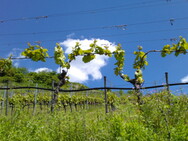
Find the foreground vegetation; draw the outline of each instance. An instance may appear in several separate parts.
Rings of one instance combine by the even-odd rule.
[[[118,93],[108,91],[107,95],[108,113],[105,113],[104,93],[101,91],[95,91],[75,93],[59,93],[58,100],[54,112],[51,111],[52,92],[47,92],[36,90],[11,90],[7,91],[1,91],[0,98],[0,140],[3,141],[188,141],[188,95],[175,96],[169,92],[163,91],[157,93],[140,96],[140,101],[138,104],[138,95],[131,91],[127,94],[122,91],[116,92]],[[14,86],[36,86],[36,83],[42,87],[52,87],[52,80],[58,83],[58,75],[54,72],[29,72],[24,68],[11,68],[9,71],[0,73],[0,86],[3,87],[8,83],[9,87]],[[86,86],[79,84],[71,84],[71,87],[77,89],[85,88]],[[70,84],[64,85],[63,89],[70,89]]]
[[[106,114],[104,108],[104,104],[94,105],[87,108],[80,108],[71,112],[70,110],[65,111],[60,109],[57,106],[54,113],[46,112],[42,112],[39,110],[34,114],[25,109],[17,107],[12,115],[5,116],[1,113],[0,120],[0,136],[2,141],[13,141],[17,140],[34,141],[107,141],[145,141],[184,141],[188,140],[188,98],[186,95],[178,96],[174,96],[164,91],[150,95],[142,96],[142,104],[139,106],[134,95],[124,95],[115,99],[108,103],[109,113]],[[114,109],[109,105],[113,103],[116,109]]]

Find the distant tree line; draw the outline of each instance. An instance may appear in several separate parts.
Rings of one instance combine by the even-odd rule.
[[[14,82],[19,84],[17,85],[29,85],[36,84],[36,83],[41,85],[45,87],[52,87],[52,82],[54,81],[56,84],[59,81],[58,76],[59,74],[54,71],[50,72],[43,71],[39,72],[29,72],[27,68],[19,67],[10,67],[12,68],[7,71],[3,71],[5,72],[0,73],[0,83],[7,83],[8,81],[10,82]],[[72,83],[72,88],[74,88],[74,87],[78,89],[82,88],[86,88],[86,86],[78,83]],[[66,88],[71,86],[70,82],[63,86]]]

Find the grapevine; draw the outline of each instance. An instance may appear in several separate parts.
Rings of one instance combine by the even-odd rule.
[[[65,62],[66,56],[65,57],[63,49],[59,46],[61,45],[57,44],[56,45],[54,53],[54,58],[57,65],[58,63],[61,67],[69,69],[70,67],[70,63],[69,62]]]
[[[114,75],[119,75],[126,81],[133,83],[134,79],[134,82],[143,83],[144,81],[142,77],[142,69],[146,69],[145,68],[148,64],[147,57],[148,53],[153,52],[161,52],[161,56],[164,57],[174,52],[174,55],[177,56],[180,54],[186,54],[188,49],[188,44],[185,38],[181,37],[178,43],[177,44],[167,45],[164,46],[163,49],[158,51],[154,50],[146,52],[142,51],[142,47],[140,45],[137,52],[136,50],[134,53],[135,57],[134,65],[133,63],[133,68],[136,69],[135,74],[135,78],[130,80],[129,76],[121,73],[123,69],[124,65],[125,57],[124,59],[125,53],[120,44],[117,45],[115,51],[110,51],[108,47],[107,46],[103,46],[103,47],[97,45],[97,40],[94,40],[94,42],[90,44],[89,49],[85,49],[85,50],[81,48],[81,45],[78,41],[75,46],[74,48],[73,46],[72,52],[68,55],[67,59],[66,57],[63,48],[58,44],[57,43],[55,49],[54,53],[54,57],[56,64],[57,64],[64,68],[70,69],[70,65],[71,61],[75,60],[77,56],[82,56],[82,60],[85,64],[95,59],[97,54],[98,55],[104,55],[110,57],[114,56],[116,60],[114,71]],[[46,57],[48,57],[48,53],[47,52],[48,50],[38,45],[34,45],[28,44],[29,47],[25,49],[26,50],[22,52],[22,55],[33,60],[34,61],[41,61],[45,62]],[[0,59],[0,72],[5,71],[3,70],[9,69],[12,63],[11,59],[7,59]]]
[[[154,52],[161,52],[161,56],[164,57],[173,53],[176,57],[180,55],[181,54],[186,54],[188,49],[188,43],[185,38],[184,38],[180,36],[179,38],[180,38],[177,44],[168,45],[170,44],[168,44],[163,47],[162,50],[151,50],[147,52],[143,52],[141,46],[138,47],[138,51],[136,51],[135,50],[134,55],[136,55],[135,60],[133,66],[134,69],[136,69],[135,73],[135,77],[134,79],[130,79],[129,76],[125,75],[121,73],[120,74],[120,75],[124,80],[129,82],[133,84],[135,87],[135,89],[137,85],[135,85],[136,83],[141,85],[144,81],[142,74],[142,70],[140,69],[145,69],[145,65],[146,66],[148,65],[147,56],[149,53]]]
[[[146,61],[147,58],[146,53],[142,51],[142,47],[140,45],[138,48],[138,51],[134,51],[134,55],[136,55],[133,66],[134,69],[141,69],[141,68],[145,69],[145,66],[149,65],[148,64],[147,59]]]
[[[164,46],[161,52],[161,56],[164,57],[174,52],[174,55],[177,56],[181,54],[186,54],[188,49],[188,43],[185,38],[184,38],[180,36],[179,38],[180,38],[179,42],[177,44],[167,45]]]
[[[116,76],[117,75],[123,70],[124,62],[125,51],[122,48],[120,44],[118,44],[115,51],[110,51],[108,46],[106,46],[102,47],[97,45],[97,40],[93,40],[95,41],[89,45],[90,48],[85,50],[81,49],[81,44],[77,42],[75,46],[72,50],[72,53],[68,54],[68,60],[66,57],[63,48],[57,43],[55,48],[54,51],[54,55],[55,63],[59,65],[63,68],[71,69],[70,68],[70,62],[76,59],[77,56],[82,56],[82,61],[85,63],[87,63],[91,61],[96,58],[96,55],[104,55],[110,57],[114,56],[117,61],[114,65],[118,66],[114,68],[114,72]],[[48,50],[38,45],[34,45],[28,44],[29,47],[24,50],[21,54],[26,57],[31,59],[34,61],[41,61],[45,62],[46,61],[46,57],[50,57],[49,56],[47,52]]]
[[[21,55],[22,55],[33,60],[33,61],[37,61],[35,62],[40,61],[44,62],[46,61],[46,57],[50,57],[49,56],[47,52],[48,50],[38,45],[31,45],[29,42],[28,45],[29,47],[25,49],[26,50],[22,52]]]
[[[188,43],[185,38],[184,38],[180,36],[179,38],[180,38],[177,44],[168,45],[170,44],[168,44],[163,47],[162,50],[151,50],[147,52],[143,52],[142,49],[143,48],[139,46],[139,51],[135,51],[134,53],[136,56],[135,61],[133,65],[133,68],[138,69],[145,69],[145,66],[149,65],[148,64],[147,60],[147,56],[149,53],[156,52],[161,52],[161,56],[163,57],[167,57],[165,56],[172,54],[173,52],[176,57],[180,55],[180,54],[184,54],[184,56],[187,52],[188,48]]]
[[[54,52],[54,57],[55,63],[59,65],[63,68],[70,69],[72,61],[77,59],[78,56],[82,57],[82,61],[85,63],[91,62],[93,60],[98,56],[96,55],[104,55],[110,57],[114,57],[116,60],[115,64],[114,73],[116,75],[120,75],[125,81],[129,82],[133,85],[136,90],[140,89],[144,81],[142,71],[148,65],[147,56],[150,52],[161,52],[161,56],[164,57],[174,52],[174,55],[177,56],[181,54],[186,54],[188,49],[188,44],[185,38],[181,37],[178,43],[176,44],[169,45],[165,45],[162,50],[151,50],[147,52],[143,51],[141,46],[138,47],[138,51],[134,51],[135,58],[133,66],[134,69],[136,69],[134,78],[132,79],[127,75],[122,73],[123,67],[124,67],[125,55],[125,49],[124,51],[119,43],[116,47],[115,51],[111,51],[108,46],[100,46],[97,44],[97,40],[94,40],[94,42],[90,44],[88,48],[87,49],[83,49],[82,50],[81,45],[78,41],[76,44],[72,49],[72,52],[66,56],[64,51],[60,44],[56,44],[56,46]],[[24,50],[26,51],[22,52],[22,55],[33,60],[34,61],[41,61],[45,62],[46,57],[48,57],[48,53],[47,52],[48,50],[38,45],[34,45],[28,44],[29,47]],[[55,90],[55,94],[52,103],[55,104],[58,100],[58,94],[60,87],[66,83],[67,76],[67,71],[63,70],[60,75],[62,77],[59,77],[60,80]],[[4,70],[8,69],[11,64],[11,59],[0,59],[0,72],[4,71]],[[73,97],[72,99],[73,103],[77,105],[77,99]]]
[[[131,83],[131,85],[132,83],[135,89],[140,89],[142,84],[143,84],[144,80],[143,78],[142,69],[145,69],[145,66],[148,65],[147,58],[147,57],[146,53],[141,50],[144,49],[140,46],[138,46],[138,51],[134,51],[134,53],[132,54],[136,55],[133,66],[134,69],[136,69],[135,71],[135,75],[134,79],[130,79],[130,77],[128,75],[121,73],[118,74],[126,81]]]
[[[120,44],[117,45],[119,46],[117,46],[115,51],[113,52],[114,56],[117,61],[114,65],[118,66],[115,68],[114,69],[114,73],[117,75],[123,70],[125,58],[124,59],[125,53],[125,52],[122,48]]]

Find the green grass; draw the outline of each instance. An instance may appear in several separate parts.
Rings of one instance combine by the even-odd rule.
[[[70,112],[69,109],[65,114],[64,110],[57,110],[53,113],[46,112],[42,112],[38,109],[34,116],[32,112],[27,112],[20,109],[19,108],[15,110],[13,115],[5,116],[1,113],[0,120],[0,140],[3,141],[188,141],[188,97],[186,96],[177,96],[179,97],[169,96],[166,92],[162,92],[151,96],[146,96],[142,97],[143,103],[142,105],[139,105],[133,101],[128,101],[124,104],[116,103],[116,110],[112,112],[105,114],[104,106],[99,106],[91,107],[87,109],[81,109],[81,108],[77,111]]]

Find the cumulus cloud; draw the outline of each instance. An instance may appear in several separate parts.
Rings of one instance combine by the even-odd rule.
[[[184,83],[188,82],[188,75],[184,77],[181,79],[181,82]]]
[[[109,57],[102,55],[96,55],[96,58],[90,62],[88,63],[83,63],[82,61],[82,57],[77,57],[76,60],[72,61],[71,63],[71,67],[68,72],[68,74],[70,77],[70,81],[75,82],[81,82],[79,83],[85,82],[90,79],[95,80],[100,79],[102,78],[101,69],[103,67],[106,65]],[[64,49],[66,54],[71,53],[73,47],[75,46],[76,42],[78,42],[81,44],[81,48],[84,49],[89,49],[89,46],[95,39],[81,39],[83,40],[77,39],[68,39],[61,43],[61,47],[62,45]],[[111,51],[114,51],[115,49],[115,44],[106,40],[100,39],[96,39],[97,40],[97,45],[102,46],[108,46]]]
[[[39,68],[33,71],[36,72],[38,73],[39,72],[52,72],[54,70],[47,68],[43,67],[45,68]]]

